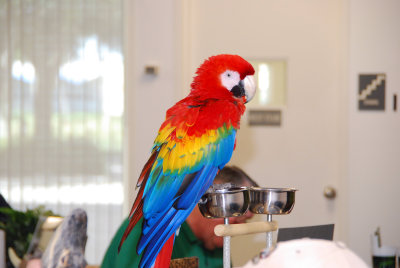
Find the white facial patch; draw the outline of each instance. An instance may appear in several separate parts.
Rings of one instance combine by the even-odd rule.
[[[235,71],[228,70],[223,73],[222,73],[220,77],[222,85],[228,90],[231,91],[234,86],[238,85],[239,81],[240,81],[240,77],[239,73]]]

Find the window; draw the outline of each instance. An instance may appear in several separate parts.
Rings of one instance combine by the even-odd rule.
[[[88,215],[88,241],[86,247],[86,258],[90,264],[99,264],[111,238],[122,220],[123,189],[122,172],[123,99],[122,0],[91,0],[57,1],[21,0],[0,0],[0,88],[0,191],[14,209],[24,210],[42,205],[65,217],[74,208],[79,207],[85,209]]]
[[[253,60],[249,62],[254,66],[255,72],[255,77],[257,88],[257,93],[254,100],[250,101],[248,105],[249,107],[256,108],[285,107],[286,105],[286,61],[284,60]]]

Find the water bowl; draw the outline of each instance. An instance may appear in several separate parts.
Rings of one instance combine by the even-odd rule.
[[[232,187],[230,188],[218,189],[214,189],[210,191],[203,195],[198,204],[200,211],[204,217],[209,218],[220,218],[235,217],[243,215],[248,210],[250,197],[249,194],[249,188],[245,187]]]
[[[289,214],[292,210],[294,206],[295,200],[295,193],[297,190],[293,188],[274,188],[254,187],[249,188],[250,198],[249,210],[256,214],[261,214],[278,215]]]

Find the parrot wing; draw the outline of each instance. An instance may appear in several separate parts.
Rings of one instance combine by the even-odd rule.
[[[236,128],[223,118],[219,117],[217,108],[210,109],[209,102],[197,103],[184,99],[167,111],[167,119],[162,125],[156,138],[150,159],[144,167],[137,184],[140,189],[131,211],[130,223],[121,241],[120,246],[138,221],[143,217],[144,221],[142,229],[142,234],[136,250],[138,254],[143,254],[141,261],[141,267],[150,267],[164,244],[173,234],[191,212],[205,191],[210,187],[217,172],[230,160],[235,144]],[[215,126],[210,129],[206,129],[202,126]],[[215,122],[210,122],[210,118],[214,118]],[[230,104],[220,104],[225,106]]]

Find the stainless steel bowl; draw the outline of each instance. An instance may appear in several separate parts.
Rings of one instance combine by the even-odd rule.
[[[247,187],[235,187],[231,188],[214,190],[203,195],[201,199],[198,204],[200,211],[204,217],[209,218],[220,218],[235,217],[243,215],[248,209],[249,205],[249,191]]]
[[[295,200],[295,193],[297,190],[293,188],[272,188],[254,187],[249,188],[250,195],[250,199],[249,210],[256,214],[263,214],[276,215],[289,214],[292,210],[294,206]]]

